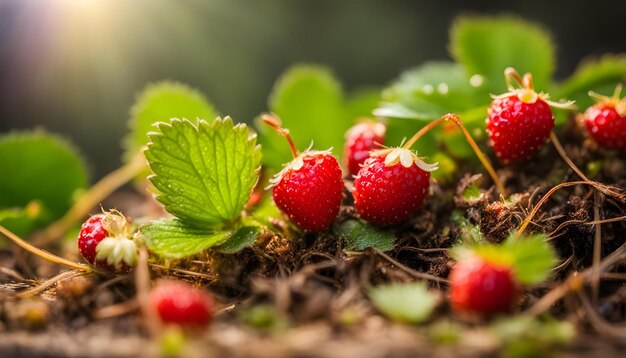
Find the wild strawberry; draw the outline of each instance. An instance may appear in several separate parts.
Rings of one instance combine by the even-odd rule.
[[[336,158],[332,156],[330,150],[324,151],[312,151],[308,150],[299,154],[287,129],[282,129],[278,119],[265,114],[263,121],[288,140],[294,159],[285,165],[284,169],[269,182],[273,185],[273,198],[276,205],[289,219],[302,229],[315,232],[327,229],[337,217],[343,196],[343,184],[341,168]]]
[[[422,204],[428,192],[430,176],[429,172],[437,169],[437,164],[427,164],[406,146],[402,148],[389,148],[374,151],[370,153],[371,157],[365,161],[354,181],[354,189],[352,193],[357,212],[363,219],[382,226],[401,222],[409,218]]]
[[[523,78],[513,68],[506,68],[505,73],[505,78],[509,92],[495,97],[488,111],[487,126],[487,132],[491,140],[491,144],[498,158],[505,164],[525,160],[538,152],[546,142],[554,126],[554,117],[550,106],[561,108],[572,108],[574,102],[560,103],[549,101],[547,94],[535,92],[531,73],[526,73]],[[513,85],[513,80],[521,87],[517,90]]]
[[[485,315],[510,311],[518,294],[518,287],[515,280],[512,267],[507,265],[490,262],[478,256],[474,255],[456,264],[453,268],[449,277],[451,288],[451,300],[452,306],[457,312],[481,314]]]
[[[89,263],[99,267],[116,271],[126,271],[131,267],[135,265],[137,257],[137,247],[134,241],[129,238],[129,225],[125,217],[117,211],[113,210],[112,211],[91,216],[82,226],[78,236],[78,247],[81,254]]]
[[[346,133],[344,151],[344,164],[351,177],[357,175],[362,165],[369,156],[369,152],[384,144],[386,127],[381,123],[372,121],[363,121],[350,128]]]
[[[150,294],[150,301],[152,306],[158,314],[162,322],[170,324],[176,324],[185,327],[196,328],[207,324],[210,320],[213,314],[213,301],[209,294],[181,281],[169,280],[160,280]]]
[[[621,85],[618,85],[612,97],[606,97],[592,92],[588,93],[598,102],[586,110],[584,116],[584,122],[587,129],[592,138],[596,141],[598,145],[607,149],[620,149],[626,152],[626,98],[620,99]]]

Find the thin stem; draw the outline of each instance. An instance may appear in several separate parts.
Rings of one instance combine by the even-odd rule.
[[[620,82],[616,87],[614,91],[613,96],[612,98],[616,101],[619,101],[622,89],[622,85]]]
[[[557,151],[561,157],[566,163],[580,178],[586,182],[598,184],[596,187],[599,191],[605,194],[613,197],[619,200],[624,200],[624,196],[603,184],[598,183],[591,180],[578,168],[568,156],[555,133],[552,130],[550,134],[550,139],[554,146]]]
[[[562,188],[582,184],[590,184],[589,182],[581,181],[577,181],[573,182],[568,182],[559,184],[550,189],[540,200],[523,222],[516,232],[516,237],[520,237],[523,233],[533,218],[541,207],[551,196],[553,194],[558,190]]]
[[[595,228],[594,238],[593,257],[593,261],[592,266],[595,272],[592,279],[591,283],[592,289],[592,298],[594,303],[597,303],[599,296],[600,272],[597,268],[601,260],[601,250],[602,246],[601,225],[596,225]],[[594,192],[594,221],[600,220],[600,204],[601,194],[598,192]]]
[[[88,273],[92,272],[92,269],[87,265],[74,262],[58,256],[51,253],[47,251],[40,249],[25,241],[4,227],[5,226],[0,225],[0,233],[2,234],[17,245],[29,252],[49,261],[69,267],[78,270]]]
[[[85,272],[77,271],[64,271],[53,277],[34,287],[20,292],[15,295],[16,298],[26,298],[35,295],[60,282],[68,279],[86,274]]]
[[[34,236],[34,242],[39,245],[45,245],[49,244],[65,234],[71,228],[84,217],[88,215],[89,211],[116,190],[134,178],[145,165],[145,160],[142,152],[138,152],[130,162],[108,174],[99,181],[81,196],[70,210],[61,218],[50,225],[44,230]]]
[[[449,284],[449,281],[443,278],[426,273],[420,272],[412,269],[406,266],[394,259],[388,255],[377,249],[374,250],[380,256],[401,270],[415,278],[433,281],[433,282]]]
[[[526,73],[523,78],[522,84],[523,88],[530,90],[534,90],[534,86],[531,73]]]
[[[504,74],[505,78],[505,82],[507,86],[508,89],[512,90],[516,87],[513,86],[512,80],[515,80],[520,87],[524,87],[524,81],[517,71],[513,68],[512,67],[508,67],[507,69],[506,67]]]
[[[578,291],[582,289],[584,283],[589,280],[596,271],[604,272],[609,269],[614,265],[626,258],[626,244],[624,244],[602,260],[598,266],[589,268],[580,273],[575,272],[569,276],[566,280],[546,294],[532,306],[526,310],[523,314],[533,316],[539,315],[550,309],[550,307],[571,291]]]
[[[280,135],[284,137],[287,141],[290,147],[292,154],[294,158],[298,157],[299,153],[291,137],[288,129],[283,128],[280,120],[276,116],[268,114],[264,114],[260,117],[262,121],[273,129]]]
[[[151,335],[156,336],[163,330],[163,326],[156,310],[150,303],[150,274],[148,264],[148,253],[146,248],[142,248],[139,252],[138,262],[135,271],[136,299],[139,305],[140,310],[145,319],[145,323]]]
[[[557,151],[561,157],[567,164],[579,177],[585,181],[590,181],[585,175],[571,160],[568,156],[560,142],[554,131],[550,131],[550,139],[554,146]]]
[[[408,149],[414,145],[421,137],[434,128],[444,122],[450,120],[461,130],[465,138],[482,164],[489,174],[501,195],[506,198],[509,196],[503,184],[498,177],[495,170],[488,159],[480,149],[463,124],[457,114],[447,114],[428,124],[418,131],[403,147],[404,149]]]

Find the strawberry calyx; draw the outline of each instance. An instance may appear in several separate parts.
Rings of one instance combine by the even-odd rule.
[[[106,262],[107,264],[116,268],[121,268],[124,266],[135,266],[138,254],[138,248],[136,242],[130,238],[130,226],[125,216],[116,210],[103,213],[102,225],[109,235],[109,236],[101,240],[96,247],[96,260]]]
[[[505,68],[504,74],[508,92],[498,95],[490,95],[494,99],[500,99],[515,96],[521,101],[527,104],[532,104],[540,100],[545,102],[552,107],[563,109],[574,109],[575,101],[557,102],[549,100],[549,94],[542,92],[538,93],[535,91],[531,73],[525,73],[523,77],[512,67]]]
[[[312,158],[320,158],[324,156],[328,156],[332,155],[332,147],[327,150],[310,150],[312,143],[310,148],[299,154],[291,161],[285,164],[282,170],[269,180],[270,186],[269,184],[268,189],[279,183],[286,174],[291,172],[300,170],[304,165],[305,160]]]
[[[615,89],[613,94],[611,97],[598,94],[598,93],[591,91],[588,92],[588,95],[594,99],[597,103],[597,105],[603,108],[609,108],[615,110],[619,116],[626,116],[626,97],[621,98],[622,84],[618,84]]]
[[[438,169],[438,163],[429,164],[424,161],[425,158],[417,156],[417,152],[409,150],[410,149],[399,147],[393,147],[389,148],[386,148],[370,152],[370,157],[378,157],[385,156],[384,160],[385,166],[390,167],[399,164],[406,168],[410,168],[414,164],[421,169],[427,172],[431,172]]]

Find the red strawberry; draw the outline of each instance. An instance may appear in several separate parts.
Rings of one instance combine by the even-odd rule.
[[[409,218],[422,204],[428,192],[430,176],[429,172],[437,169],[437,164],[432,165],[424,162],[413,152],[405,148],[389,148],[371,152],[371,158],[367,159],[355,178],[353,194],[356,210],[363,219],[382,226],[401,222]]]
[[[365,121],[357,124],[350,128],[346,133],[346,138],[344,150],[344,160],[345,166],[351,176],[356,176],[362,165],[369,156],[369,152],[384,144],[385,127],[382,123],[371,121]]]
[[[195,328],[205,325],[209,322],[213,314],[213,304],[211,296],[206,292],[196,289],[190,285],[181,281],[169,280],[160,280],[150,294],[150,301],[163,323],[182,325],[180,326]]]
[[[510,311],[518,294],[518,287],[511,266],[490,262],[478,256],[474,255],[456,264],[451,271],[449,278],[451,286],[451,300],[452,306],[457,312],[481,314],[485,315]]]
[[[329,151],[306,151],[299,154],[287,130],[280,127],[280,123],[277,118],[266,115],[262,121],[271,126],[287,139],[290,145],[294,159],[285,165],[284,169],[269,182],[273,185],[273,199],[278,208],[293,222],[302,229],[316,232],[328,229],[338,214],[343,197],[343,183],[341,169],[337,160]]]
[[[591,92],[589,93],[598,102],[587,109],[584,115],[584,122],[587,129],[592,138],[598,143],[598,145],[607,149],[620,149],[626,151],[626,98],[620,100],[621,85],[616,87],[615,94],[611,97],[602,96]]]
[[[526,73],[523,78],[512,68],[506,68],[505,73],[505,79],[510,92],[495,97],[488,111],[487,126],[487,131],[496,154],[500,161],[506,164],[525,160],[537,153],[546,142],[554,125],[554,117],[550,106],[561,108],[571,108],[574,102],[556,103],[548,100],[549,96],[543,93],[535,93],[532,81],[531,73]],[[512,85],[513,80],[517,82],[521,88],[517,89]]]
[[[126,271],[131,267],[135,265],[137,256],[137,247],[134,241],[129,238],[129,225],[125,217],[117,211],[113,210],[112,211],[92,216],[84,222],[78,236],[78,247],[80,252],[87,262],[98,267],[116,271]]]

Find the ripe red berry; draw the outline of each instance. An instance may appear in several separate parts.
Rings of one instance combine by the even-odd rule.
[[[525,160],[537,153],[546,142],[554,126],[554,117],[550,106],[562,108],[571,108],[574,102],[560,103],[550,102],[548,95],[534,92],[531,75],[527,73],[522,79],[513,68],[506,68],[505,73],[505,78],[508,84],[509,92],[495,97],[488,111],[487,126],[487,132],[490,138],[492,147],[500,161],[506,164]],[[521,88],[515,89],[512,84],[513,80],[517,81]]]
[[[337,217],[343,196],[343,183],[341,169],[337,160],[329,151],[308,151],[299,155],[292,161],[271,181],[273,185],[273,198],[276,205],[293,222],[302,229],[312,231],[321,231],[329,228],[333,221]]]
[[[271,127],[286,139],[289,144],[294,159],[285,165],[282,171],[275,176],[270,182],[273,186],[273,198],[276,205],[289,219],[302,229],[315,232],[328,229],[338,214],[343,196],[343,184],[341,168],[336,158],[332,156],[330,150],[324,151],[312,151],[308,150],[303,153],[299,154],[287,129],[282,128],[279,118],[269,115],[262,115],[262,121]]]
[[[370,151],[378,148],[384,143],[385,137],[384,137],[386,128],[382,123],[371,121],[365,121],[357,124],[350,128],[346,133],[344,151],[344,163],[346,168],[351,176],[356,176],[362,165],[369,156]]]
[[[518,294],[518,286],[515,280],[512,267],[487,261],[479,256],[475,255],[455,264],[451,272],[449,278],[451,286],[451,299],[452,307],[458,312],[479,314],[486,315],[510,311]]]
[[[167,280],[160,280],[150,294],[150,301],[163,323],[176,324],[184,327],[197,328],[207,324],[210,320],[213,314],[213,304],[211,296],[205,292],[195,288],[188,284],[181,281]]]
[[[415,153],[403,148],[389,148],[372,152],[371,158],[367,159],[355,178],[353,194],[356,210],[363,219],[381,226],[390,225],[401,222],[409,218],[422,204],[428,192],[430,176],[429,172],[437,169],[436,164],[432,165],[424,163]]]
[[[621,86],[617,86],[613,97],[608,97],[590,93],[598,102],[586,110],[584,116],[584,123],[589,133],[599,146],[608,149],[614,149],[626,151],[626,98],[620,100]]]
[[[118,271],[126,271],[131,267],[135,265],[137,256],[137,247],[134,241],[130,239],[128,235],[129,225],[125,217],[120,213],[116,211],[111,211],[106,213],[94,215],[87,219],[81,227],[78,237],[78,247],[81,254],[89,263],[102,268]]]
[[[540,99],[536,99],[534,103],[527,103],[523,101],[515,94],[507,97],[494,99],[488,111],[487,130],[494,150],[498,158],[505,164],[519,161],[529,158],[538,152],[546,142],[554,125],[554,118],[551,110],[547,103]]]

